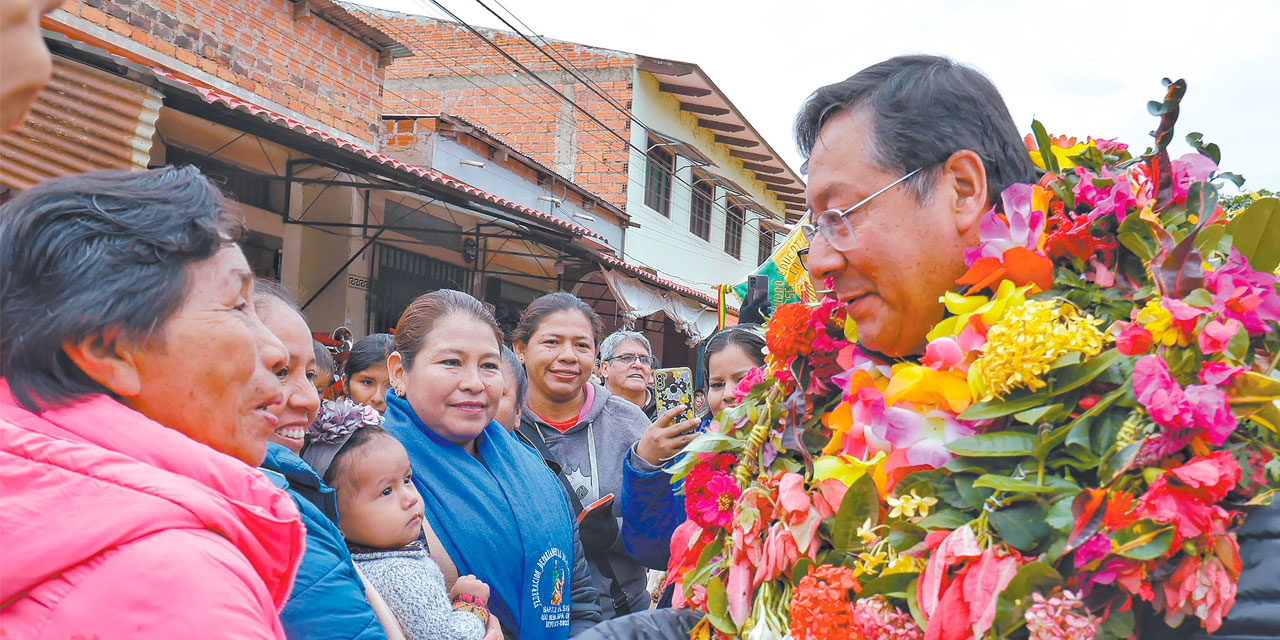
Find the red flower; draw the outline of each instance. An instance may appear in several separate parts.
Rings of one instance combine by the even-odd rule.
[[[1185,539],[1198,537],[1206,533],[1223,531],[1231,513],[1216,504],[1241,480],[1242,470],[1229,451],[1216,451],[1205,457],[1196,458],[1186,464],[1169,470],[1156,478],[1138,504],[1138,516],[1164,523],[1173,523],[1175,532],[1175,544]]]
[[[803,303],[796,302],[782,305],[776,310],[769,321],[766,333],[766,342],[770,356],[783,366],[789,365],[793,358],[807,355],[812,352],[817,333],[811,321],[811,314],[808,307]]]
[[[854,610],[853,603],[855,592],[861,588],[851,569],[841,566],[819,565],[801,579],[792,594],[789,610],[792,622],[791,633],[796,640],[824,640],[830,638],[847,637],[848,629],[854,624]]]
[[[1145,354],[1149,351],[1154,342],[1153,334],[1147,329],[1137,324],[1117,323],[1122,328],[1116,338],[1117,351],[1125,355],[1132,356]]]

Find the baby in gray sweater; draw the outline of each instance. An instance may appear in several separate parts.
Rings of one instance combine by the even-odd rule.
[[[473,576],[460,576],[450,591],[438,565],[429,555],[422,538],[423,502],[412,482],[410,464],[405,448],[370,416],[366,425],[364,417],[334,415],[332,428],[316,427],[324,420],[314,422],[303,456],[336,491],[339,511],[339,525],[359,569],[390,608],[408,640],[482,640],[489,618],[487,604],[490,588]]]

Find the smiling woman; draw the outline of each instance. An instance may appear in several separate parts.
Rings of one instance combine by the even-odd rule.
[[[284,637],[276,612],[287,596],[303,546],[303,530],[293,503],[252,466],[261,463],[282,395],[275,373],[285,362],[284,348],[259,320],[252,303],[253,282],[243,254],[232,241],[239,229],[216,189],[192,167],[141,172],[105,172],[52,180],[26,191],[0,209],[0,297],[4,302],[5,331],[0,336],[0,450],[6,457],[0,468],[0,541],[6,564],[0,598],[5,604],[5,631],[19,637],[132,636],[188,635],[192,628],[213,628],[236,638]]]

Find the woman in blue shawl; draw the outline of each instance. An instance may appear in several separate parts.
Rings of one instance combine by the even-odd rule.
[[[502,334],[491,314],[473,297],[456,291],[440,290],[415,298],[398,322],[388,366],[394,393],[388,396],[384,427],[407,447],[413,468],[413,480],[424,501],[426,521],[441,549],[430,549],[438,559],[442,550],[462,574],[473,574],[491,587],[490,612],[498,618],[507,637],[524,640],[563,639],[600,619],[594,590],[579,592],[578,584],[590,585],[591,575],[580,575],[585,564],[574,544],[574,521],[556,478],[534,451],[516,440],[495,420],[504,384],[501,367]]]

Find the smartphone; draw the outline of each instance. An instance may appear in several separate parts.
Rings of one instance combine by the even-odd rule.
[[[693,419],[695,415],[693,396],[693,376],[689,367],[680,367],[654,370],[654,376],[656,401],[659,415],[678,405],[685,405],[685,411],[673,419],[673,423]]]
[[[585,518],[597,513],[610,513],[615,498],[614,494],[610,493],[584,507],[577,517],[577,522],[582,523]]]
[[[767,275],[758,274],[748,276],[748,291],[747,300],[767,299],[769,294],[769,279]]]

